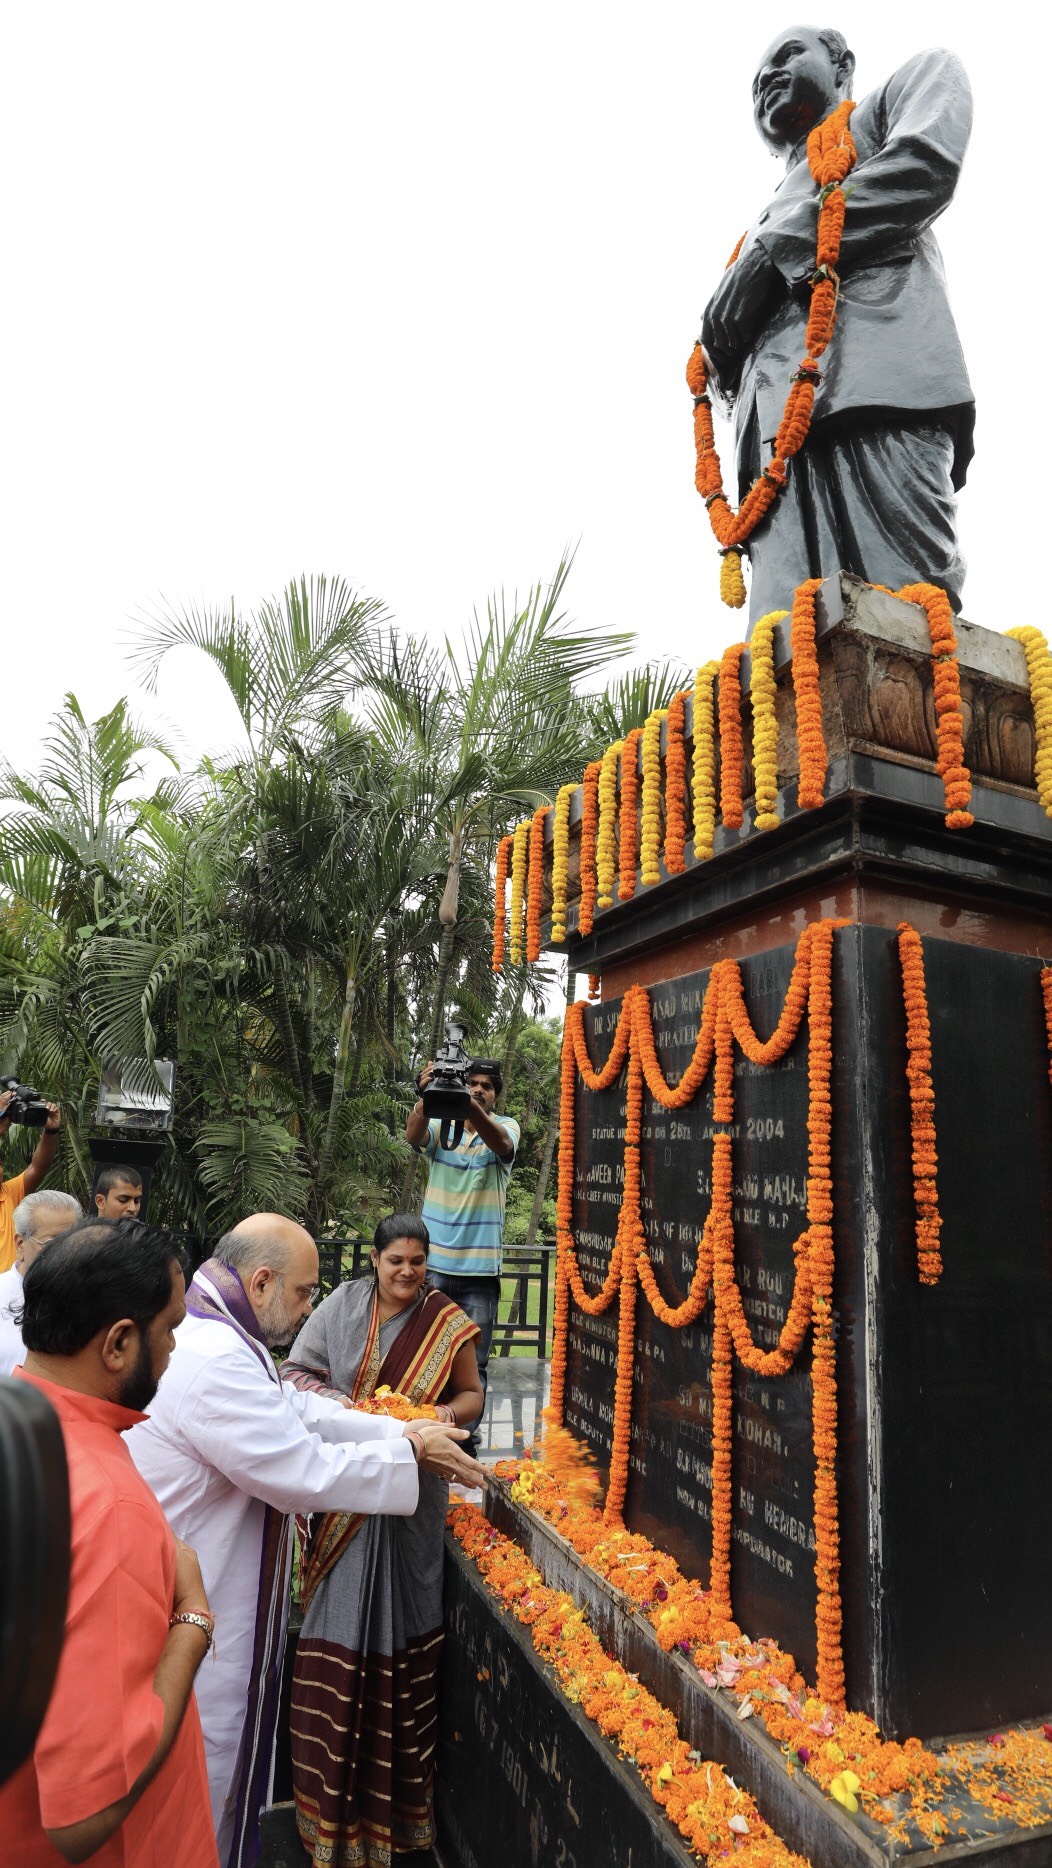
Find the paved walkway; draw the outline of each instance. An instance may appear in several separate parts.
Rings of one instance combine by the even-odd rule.
[[[488,1367],[488,1385],[486,1403],[480,1430],[480,1457],[484,1463],[520,1455],[536,1438],[541,1425],[540,1412],[547,1402],[550,1383],[550,1363],[532,1358],[491,1356]]]

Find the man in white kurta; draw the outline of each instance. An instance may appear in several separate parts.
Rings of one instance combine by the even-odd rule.
[[[193,1280],[172,1358],[146,1421],[127,1436],[132,1457],[162,1505],[174,1531],[196,1550],[216,1624],[215,1657],[198,1673],[197,1688],[221,1868],[247,1868],[258,1859],[258,1812],[268,1797],[278,1690],[287,1619],[291,1557],[290,1514],[332,1510],[410,1515],[418,1502],[418,1462],[476,1481],[479,1469],[435,1422],[404,1424],[348,1409],[343,1404],[282,1384],[267,1346],[288,1340],[312,1301],[317,1251],[306,1232],[278,1216],[258,1214],[227,1235]]]

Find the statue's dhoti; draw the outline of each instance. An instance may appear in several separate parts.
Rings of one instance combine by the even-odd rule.
[[[945,589],[955,612],[960,610],[965,564],[957,543],[954,493],[951,478],[955,446],[954,430],[927,416],[816,427],[789,466],[787,484],[751,541],[750,621],[776,609],[790,609],[795,588],[808,577],[829,576],[842,569],[895,590],[910,582],[929,581]],[[746,432],[739,447],[742,494],[770,455],[769,445],[761,451],[758,434]]]

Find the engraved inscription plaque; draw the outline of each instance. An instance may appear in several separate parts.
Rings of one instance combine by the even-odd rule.
[[[768,1382],[735,1365],[734,1394],[732,1594],[744,1626],[777,1635],[806,1669],[814,1665],[813,1469],[809,1352],[805,1349],[788,1375]],[[686,1573],[707,1580],[710,1546],[712,1299],[693,1326],[675,1330],[657,1321],[641,1293],[637,1310],[636,1380],[626,1521],[673,1553]],[[774,1347],[786,1315],[793,1282],[793,1242],[806,1224],[807,1110],[807,1034],[804,1028],[784,1060],[764,1070],[735,1053],[734,1215],[738,1277],[754,1339],[763,1348]],[[666,1111],[645,1092],[642,1137],[643,1213],[650,1253],[664,1297],[673,1304],[686,1295],[711,1194],[712,1072],[701,1092],[684,1111]],[[579,1263],[589,1289],[601,1284],[616,1231],[623,1172],[624,1080],[605,1092],[591,1093],[578,1082],[574,1214]],[[608,1314],[591,1319],[571,1304],[566,1423],[591,1441],[605,1463],[610,1453],[617,1330],[617,1299]],[[653,988],[650,995],[658,1056],[666,1078],[675,1082],[691,1058],[709,973],[701,972]],[[792,969],[794,949],[787,947],[742,965],[746,1000],[756,1031],[765,1038],[776,1025]],[[608,1053],[619,1008],[617,1001],[588,1013],[589,1050],[596,1063]]]

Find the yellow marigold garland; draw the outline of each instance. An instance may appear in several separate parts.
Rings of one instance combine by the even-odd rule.
[[[506,904],[506,892],[514,835],[508,832],[498,843],[494,891],[494,912],[492,958],[492,971],[502,972],[505,954],[507,919]]]
[[[698,861],[708,860],[713,855],[716,805],[715,770],[715,718],[714,685],[719,672],[719,663],[710,661],[697,669],[693,693],[693,748],[691,781],[693,816],[694,854]]]
[[[643,728],[634,728],[626,735],[621,758],[621,789],[620,800],[618,896],[621,903],[633,898],[636,887],[636,863],[639,840],[639,747],[643,732]]]
[[[1052,657],[1047,640],[1042,631],[1030,624],[1006,630],[1009,637],[1021,643],[1024,649],[1035,722],[1035,781],[1040,804],[1046,815],[1052,818]]]
[[[640,855],[642,880],[645,885],[654,885],[660,880],[661,820],[662,798],[660,746],[662,723],[668,714],[666,709],[651,711],[643,728],[642,747],[643,766]]]
[[[774,626],[789,614],[784,610],[775,610],[760,618],[753,626],[749,642],[751,666],[750,687],[753,721],[753,757],[755,784],[755,818],[757,830],[776,828],[781,821],[775,809],[778,788],[777,773],[778,729],[776,714],[776,685],[774,671]]]
[[[551,936],[553,943],[563,943],[566,937],[567,891],[568,884],[570,801],[577,787],[573,782],[562,786],[557,793],[554,818],[552,856],[552,925]]]
[[[940,1246],[941,1216],[939,1211],[937,1183],[937,1140],[934,1116],[934,1095],[932,1086],[930,1030],[922,943],[919,934],[905,921],[898,926],[898,946],[906,1020],[908,1062],[907,1069],[910,1102],[913,1185],[918,1272],[920,1283],[933,1285],[938,1282],[943,1269]]]
[[[516,827],[513,837],[511,875],[510,934],[510,958],[513,965],[518,965],[522,962],[525,930],[525,897],[529,842],[531,827],[531,820],[523,820]]]
[[[597,904],[600,909],[612,906],[616,871],[616,848],[615,825],[617,801],[617,781],[618,761],[625,741],[619,740],[606,749],[602,759],[598,783],[598,821],[596,851]]]

